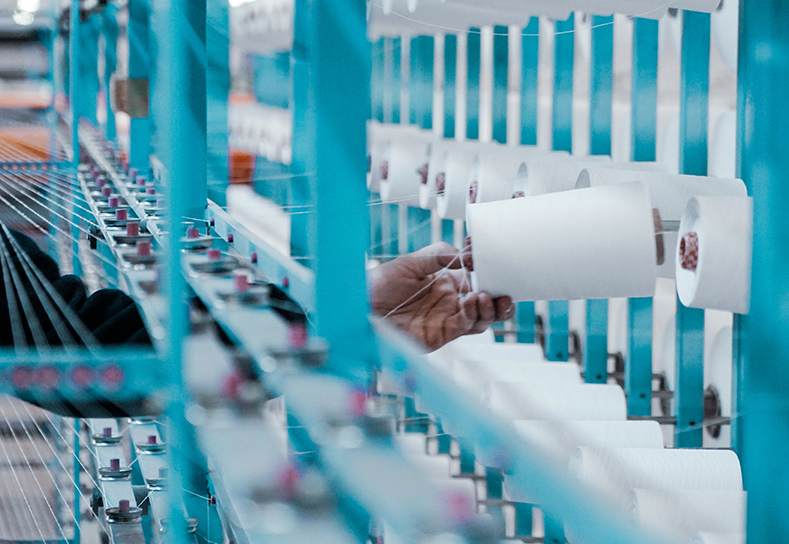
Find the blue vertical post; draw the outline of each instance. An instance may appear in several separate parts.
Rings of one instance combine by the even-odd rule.
[[[148,80],[151,63],[151,55],[149,45],[149,32],[150,10],[149,0],[129,0],[129,18],[127,30],[129,51],[128,68],[128,75],[130,80]],[[130,166],[137,168],[142,172],[147,172],[149,164],[151,133],[149,117],[132,117],[130,121],[130,144],[129,160]]]
[[[529,23],[523,30],[521,41],[520,122],[520,144],[525,145],[537,145],[538,111],[539,24],[539,18],[533,16]],[[523,343],[533,343],[535,339],[535,307],[534,302],[522,302],[517,304],[516,317],[517,331],[517,341]],[[528,512],[531,517],[530,506]]]
[[[656,156],[658,41],[658,22],[654,20],[635,18],[634,22],[633,49],[631,128],[632,148],[632,161],[654,161]],[[625,368],[625,388],[627,395],[628,415],[651,416],[652,365],[652,337],[653,321],[652,298],[629,298],[628,305],[628,358]]]
[[[430,130],[432,126],[433,80],[434,36],[419,36],[411,39],[410,50],[409,105],[410,110],[409,114],[410,122],[425,130]],[[430,244],[431,240],[431,232],[430,211],[415,207],[408,207],[408,251],[414,251]]]
[[[103,86],[105,95],[105,105],[107,116],[105,127],[105,135],[108,140],[114,141],[116,137],[116,131],[115,116],[111,106],[111,92],[110,79],[117,67],[117,54],[118,26],[117,19],[118,9],[115,4],[107,4],[104,9],[101,16],[104,39],[104,46],[105,62]]]
[[[312,33],[312,8],[309,2],[298,0],[295,5],[293,46],[291,54],[292,93],[291,102],[293,113],[292,155],[290,188],[288,204],[292,206],[303,206],[311,203],[313,179],[316,158],[315,153],[316,137],[315,133],[316,115],[314,100],[312,56],[315,55]],[[309,235],[313,228],[314,214],[291,214],[291,256],[301,258],[303,264],[308,264],[309,248]],[[365,96],[363,104],[369,104],[369,96]]]
[[[456,83],[457,51],[457,36],[453,34],[446,34],[444,44],[444,67],[445,71],[444,78],[444,132],[443,137],[447,139],[451,139],[455,137],[455,117]]]
[[[685,174],[706,175],[708,162],[707,147],[709,96],[710,24],[710,15],[697,12],[683,11],[681,83],[680,93],[680,171]],[[703,394],[704,310],[685,308],[677,299],[676,336],[675,406],[677,421],[675,430],[677,447],[702,447]]]
[[[311,239],[317,267],[320,271],[315,280],[317,333],[330,345],[330,367],[367,377],[372,334],[369,323],[364,260],[369,228],[364,181],[366,173],[366,144],[365,125],[368,114],[370,90],[370,61],[369,46],[366,36],[366,0],[338,0],[331,2],[315,2],[312,6],[310,59],[312,63],[312,82],[314,86],[316,166],[316,228]]]
[[[593,16],[592,21],[592,33],[590,79],[590,155],[611,155],[613,80],[613,16]],[[586,344],[583,352],[585,379],[586,383],[606,383],[608,354],[607,336],[608,322],[608,299],[586,301]]]
[[[372,56],[371,91],[372,115],[372,119],[380,122],[384,122],[384,84],[383,80],[384,60],[384,38],[380,38],[372,43]]]
[[[479,28],[470,28],[467,34],[467,80],[466,103],[466,114],[467,118],[466,139],[471,140],[479,139],[480,88],[481,33]]]
[[[226,191],[229,180],[228,119],[228,97],[230,90],[230,69],[229,62],[230,52],[229,5],[225,2],[212,1],[207,3],[206,40],[206,66],[207,118],[206,122],[207,130],[207,192],[210,199],[221,206],[226,206]]]
[[[493,124],[492,139],[502,144],[506,143],[507,133],[507,99],[508,89],[509,47],[508,26],[495,26],[493,40],[493,86],[492,109],[492,120]]]
[[[157,136],[156,154],[161,158],[168,175],[168,218],[171,233],[166,240],[164,292],[170,310],[166,357],[170,395],[167,413],[170,420],[170,441],[172,452],[171,475],[170,517],[177,528],[183,521],[182,501],[191,504],[193,497],[184,497],[183,490],[204,492],[205,488],[195,489],[194,484],[205,474],[196,470],[190,458],[194,447],[194,437],[184,415],[186,395],[182,371],[183,341],[188,331],[188,308],[186,302],[186,282],[181,272],[180,231],[183,216],[202,217],[206,206],[206,49],[206,0],[170,0],[156,4],[155,30],[156,66],[158,71],[154,91],[161,101],[154,101]]]
[[[740,376],[737,409],[738,423],[736,444],[740,458],[748,497],[747,542],[781,542],[789,540],[789,527],[785,513],[789,498],[785,461],[789,438],[789,368],[786,363],[789,352],[789,337],[786,333],[789,316],[784,302],[789,294],[786,266],[789,249],[789,223],[786,219],[786,207],[789,202],[789,156],[786,152],[785,130],[788,113],[784,105],[789,99],[789,58],[786,53],[789,34],[785,19],[789,13],[789,1],[778,0],[768,3],[740,2],[739,93],[739,171],[754,199],[754,233],[751,304],[747,330],[748,336],[744,337],[745,357],[736,362]]]
[[[391,87],[389,93],[392,106],[391,113],[391,124],[401,124],[401,92],[403,83],[402,72],[402,37],[392,38],[392,45],[391,66],[387,68],[391,69]],[[383,251],[389,255],[398,255],[399,219],[398,204],[381,204],[382,212],[382,220],[385,227],[383,235],[388,241]],[[402,115],[408,115],[407,111]]]
[[[80,151],[78,135],[78,127],[81,114],[81,102],[78,97],[79,91],[80,26],[80,5],[79,0],[72,0],[70,9],[69,44],[69,103],[71,107],[72,115],[71,127],[72,151],[73,155],[72,160],[75,166],[79,164],[80,156]]]
[[[566,21],[556,21],[555,26],[556,31],[555,42],[555,68],[553,94],[553,150],[572,152],[573,90],[574,31],[574,16],[570,15]],[[569,305],[567,301],[550,301],[546,326],[546,355],[549,361],[567,361],[569,354]]]
[[[81,103],[80,109],[81,117],[95,126],[97,125],[97,109],[99,85],[98,68],[98,42],[100,21],[98,16],[91,16],[80,25],[78,34],[80,43],[79,68],[79,91],[77,96]]]
[[[456,76],[457,64],[457,36],[453,34],[446,34],[444,38],[444,126],[443,138],[447,139],[455,139]],[[450,220],[442,220],[442,240],[451,245],[454,243],[454,221]]]

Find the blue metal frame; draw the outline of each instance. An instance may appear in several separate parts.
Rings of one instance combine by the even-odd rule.
[[[444,38],[444,138],[451,139],[455,137],[456,79],[457,56],[457,36],[453,34],[447,34]]]
[[[110,141],[114,141],[116,137],[116,130],[115,115],[111,105],[111,77],[115,71],[117,66],[117,53],[118,25],[117,21],[118,9],[116,5],[109,4],[104,7],[101,16],[102,27],[104,39],[104,56],[105,60],[104,69],[104,77],[103,86],[107,119],[105,125],[105,136]]]
[[[633,63],[631,133],[632,161],[654,161],[656,156],[658,46],[658,21],[638,18],[634,20],[633,41]],[[635,298],[628,300],[628,354],[625,366],[625,390],[627,394],[628,415],[646,416],[651,415],[653,315],[651,298]]]
[[[149,74],[151,67],[151,60],[149,44],[150,7],[149,0],[129,0],[129,16],[127,31],[129,52],[128,67],[128,74],[130,79],[149,79]],[[137,168],[142,174],[147,174],[149,166],[151,131],[150,120],[146,117],[133,117],[130,121],[130,137],[129,166]],[[149,97],[153,97],[149,87]]]
[[[710,14],[686,11],[683,15],[681,84],[680,93],[680,171],[685,174],[707,175],[707,145],[709,98]],[[677,447],[701,447],[702,441],[704,365],[704,310],[685,308],[677,298],[676,337],[675,408],[676,412],[675,443]]]
[[[574,14],[565,21],[555,21],[555,59],[552,118],[553,124],[553,150],[572,152],[573,96],[574,34]],[[566,361],[569,357],[569,303],[565,301],[549,301],[548,316],[545,324],[546,358],[552,361]]]
[[[539,39],[539,18],[533,16],[529,23],[523,30],[521,40],[521,71],[520,94],[520,144],[525,145],[537,145],[538,111],[539,111],[538,98]],[[517,304],[516,315],[517,341],[521,343],[533,343],[535,339],[535,324],[536,316],[534,302],[522,302]],[[529,515],[532,509],[528,509]]]
[[[480,89],[481,32],[479,28],[471,28],[467,33],[467,73],[466,96],[466,140],[475,140],[479,138]]]
[[[495,26],[493,40],[493,85],[492,108],[492,140],[504,144],[507,140],[507,104],[509,57],[508,26]]]
[[[207,135],[206,139],[207,147],[207,194],[211,200],[222,206],[226,205],[226,192],[229,179],[228,122],[228,97],[230,90],[230,48],[229,5],[225,2],[207,1],[206,44]]]
[[[362,0],[340,0],[332,2],[319,2],[312,5],[310,59],[312,63],[311,82],[320,92],[314,93],[314,105],[319,114],[315,118],[316,176],[316,227],[314,241],[311,248],[321,272],[315,280],[317,334],[331,345],[331,361],[336,370],[346,374],[369,375],[368,363],[372,348],[372,333],[368,320],[369,307],[365,274],[365,252],[367,248],[369,223],[366,211],[367,193],[364,182],[366,175],[366,144],[365,123],[368,115],[370,66],[369,47],[366,37],[366,2]],[[357,210],[349,214],[336,213],[340,209]]]
[[[613,17],[593,16],[592,21],[592,33],[590,79],[590,155],[611,155],[612,125],[613,78],[613,46],[614,42]],[[586,340],[583,352],[585,379],[587,383],[607,383],[608,343],[607,339],[608,321],[608,300],[586,300]]]
[[[409,84],[409,117],[410,123],[426,130],[432,129],[433,86],[434,36],[418,36],[411,39],[410,45]],[[417,250],[430,244],[432,235],[431,212],[417,207],[409,207],[407,212],[408,238],[407,248],[409,252]]]
[[[789,239],[785,210],[789,198],[787,178],[789,168],[784,131],[787,113],[783,105],[788,97],[789,59],[784,51],[789,39],[786,17],[789,12],[789,1],[781,0],[768,3],[740,2],[738,157],[740,173],[754,199],[754,233],[751,305],[749,316],[739,316],[735,334],[735,352],[736,397],[732,417],[737,423],[733,436],[733,443],[741,460],[748,499],[748,542],[786,541],[789,537],[785,514],[787,501],[786,471],[772,472],[772,468],[781,467],[789,440],[786,423],[789,419],[789,368],[786,364],[789,347],[786,308],[780,301],[787,300],[786,258]]]

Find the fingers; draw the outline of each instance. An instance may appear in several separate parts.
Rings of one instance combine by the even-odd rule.
[[[494,300],[494,304],[496,312],[495,321],[503,321],[512,318],[515,312],[515,306],[511,298],[507,296],[503,296]]]
[[[494,300],[487,292],[481,292],[468,295],[462,300],[461,305],[462,311],[465,315],[469,323],[468,331],[464,334],[478,334],[483,332],[491,325],[495,322],[511,318],[514,314],[514,306],[510,297],[501,297]]]
[[[458,250],[449,244],[444,242],[440,242],[421,249],[411,254],[401,258],[409,260],[409,264],[418,275],[427,276],[446,268],[456,269],[462,267],[458,255]]]

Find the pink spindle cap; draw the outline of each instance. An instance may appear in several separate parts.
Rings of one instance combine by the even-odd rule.
[[[243,292],[248,290],[250,285],[248,278],[246,274],[237,274],[234,278],[236,288],[238,292]]]
[[[111,187],[107,186],[103,186],[101,190],[102,197],[103,196],[109,197],[111,195],[112,191]]]
[[[135,222],[129,222],[126,226],[126,235],[129,236],[135,236],[133,237],[139,236],[139,223]]]
[[[207,252],[207,256],[209,260],[216,260],[220,259],[221,255],[221,251],[218,249],[209,249]]]
[[[143,256],[147,256],[151,254],[151,243],[147,241],[142,241],[137,244],[137,251],[138,255]]]
[[[147,444],[150,445],[156,445],[157,443],[157,439],[156,435],[149,435],[147,438]]]
[[[108,198],[108,203],[109,207],[118,207],[119,205],[119,198],[116,196]]]
[[[191,228],[187,230],[187,238],[190,239],[194,239],[199,238],[200,234],[198,229],[196,228]]]
[[[110,470],[111,470],[116,472],[120,470],[120,460],[116,458],[110,460]]]
[[[108,438],[112,436],[112,428],[110,427],[104,427],[103,430],[102,435],[104,438]]]
[[[117,209],[115,212],[115,216],[116,220],[127,220],[128,218],[128,211],[125,209]]]
[[[697,269],[699,257],[699,239],[697,233],[693,232],[689,232],[682,237],[679,250],[680,252],[681,267],[686,270],[694,271]]]
[[[125,500],[120,500],[118,504],[118,508],[119,512],[124,513],[128,513],[130,510],[130,502],[131,501],[123,499]]]

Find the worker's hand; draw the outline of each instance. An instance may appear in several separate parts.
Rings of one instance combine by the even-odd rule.
[[[493,298],[487,293],[470,293],[470,282],[467,271],[461,269],[461,254],[452,246],[443,242],[429,246],[409,255],[405,255],[376,267],[368,274],[372,309],[375,314],[383,317],[418,340],[430,350],[434,350],[463,335],[482,333],[494,322],[511,318],[514,312],[514,305],[509,297]]]

